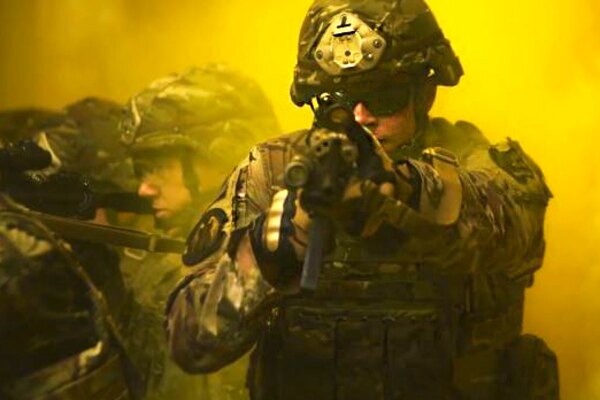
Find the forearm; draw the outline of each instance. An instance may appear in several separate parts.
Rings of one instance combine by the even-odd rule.
[[[483,268],[490,270],[501,268],[507,275],[514,278],[531,273],[540,267],[544,251],[543,228],[545,211],[550,195],[541,173],[535,164],[519,149],[518,157],[525,177],[516,179],[510,167],[502,167],[489,156],[496,147],[475,152],[462,166],[456,167],[460,196],[444,177],[444,173],[436,169],[436,173],[421,173],[421,194],[419,216],[431,221],[437,214],[439,229],[431,229],[434,233],[430,239],[430,254],[442,261],[448,268],[473,270]],[[419,171],[427,171],[429,167],[421,160],[416,164]],[[454,200],[448,201],[448,195],[453,196]]]
[[[379,194],[372,184],[371,193],[363,194],[366,198],[375,197],[377,208],[371,211],[371,219],[396,230],[408,238],[400,247],[401,256],[411,262],[430,263],[451,272],[472,271],[483,268],[490,270],[501,268],[511,277],[517,278],[539,268],[543,254],[543,225],[545,209],[550,196],[542,177],[531,160],[523,158],[532,165],[522,166],[530,171],[526,178],[518,180],[491,160],[487,147],[475,153],[461,165],[446,155],[425,152],[424,159],[406,161],[415,192],[410,201]]]
[[[233,260],[225,253],[216,261],[204,263],[198,266],[196,272],[185,279],[171,297],[167,310],[167,332],[170,351],[176,362],[186,371],[196,373],[203,373],[215,371],[233,361],[247,351],[255,341],[257,333],[262,325],[272,291],[259,274],[247,239],[241,239]]]

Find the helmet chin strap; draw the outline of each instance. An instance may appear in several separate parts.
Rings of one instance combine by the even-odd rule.
[[[187,149],[182,152],[180,159],[182,167],[183,175],[183,179],[184,183],[190,194],[193,203],[196,203],[199,196],[199,187],[200,181],[195,169],[193,157],[194,154],[192,150]]]
[[[436,95],[437,87],[433,82],[431,82],[429,77],[416,78],[412,85],[414,109],[416,125],[416,133],[415,137],[419,136],[421,132],[425,129],[429,120],[429,113]]]
[[[155,227],[163,231],[169,236],[186,238],[192,227],[192,223],[197,220],[202,210],[197,210],[192,204],[174,214],[171,218],[165,219],[155,219]]]
[[[200,208],[202,202],[199,187],[199,178],[194,167],[193,154],[193,150],[185,149],[180,153],[179,158],[181,164],[183,176],[183,182],[190,195],[191,200],[190,204],[183,209],[177,212],[173,217],[166,219],[155,219],[155,227],[166,232],[176,230],[176,236],[186,236],[188,232],[191,228],[190,224],[198,218],[203,210]]]
[[[411,85],[411,95],[413,104],[415,121],[416,125],[414,134],[410,140],[398,148],[390,155],[395,161],[405,158],[414,153],[418,145],[419,139],[427,127],[429,120],[429,111],[433,100],[430,96],[435,96],[435,93],[428,92],[427,79],[419,77],[414,79],[413,83]],[[432,86],[434,91],[436,86]]]
[[[218,188],[213,187],[203,190],[199,190],[197,195],[187,206],[180,210],[170,218],[166,219],[155,219],[155,227],[166,232],[176,230],[175,236],[186,238],[193,226],[198,220],[209,205],[215,198]]]
[[[194,154],[193,150],[186,150],[181,154],[180,159],[182,166],[184,185],[190,194],[191,200],[190,204],[171,218],[167,220],[156,220],[155,222],[157,227],[166,231],[170,229],[177,228],[180,230],[179,235],[187,235],[192,227],[190,224],[195,223],[210,203],[215,200],[219,187],[200,187],[201,180],[199,178],[194,165]]]

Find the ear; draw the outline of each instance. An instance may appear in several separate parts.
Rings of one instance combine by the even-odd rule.
[[[433,79],[429,78],[424,82],[423,95],[423,103],[425,114],[428,114],[432,107],[434,103],[436,97],[437,91],[437,85]]]

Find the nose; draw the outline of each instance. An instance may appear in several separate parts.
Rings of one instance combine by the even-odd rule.
[[[137,194],[141,197],[150,198],[158,196],[159,192],[158,188],[150,183],[143,180],[138,188]]]
[[[356,122],[362,125],[367,126],[371,126],[377,124],[377,119],[368,109],[365,104],[361,102],[356,105],[353,110]]]

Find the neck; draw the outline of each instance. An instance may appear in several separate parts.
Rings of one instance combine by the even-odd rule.
[[[422,124],[419,124],[415,133],[411,138],[411,139],[393,151],[390,155],[393,161],[397,161],[404,160],[410,158],[415,159],[420,157],[422,152],[424,149],[424,145],[423,140],[425,136],[429,126],[429,119],[427,116]]]

